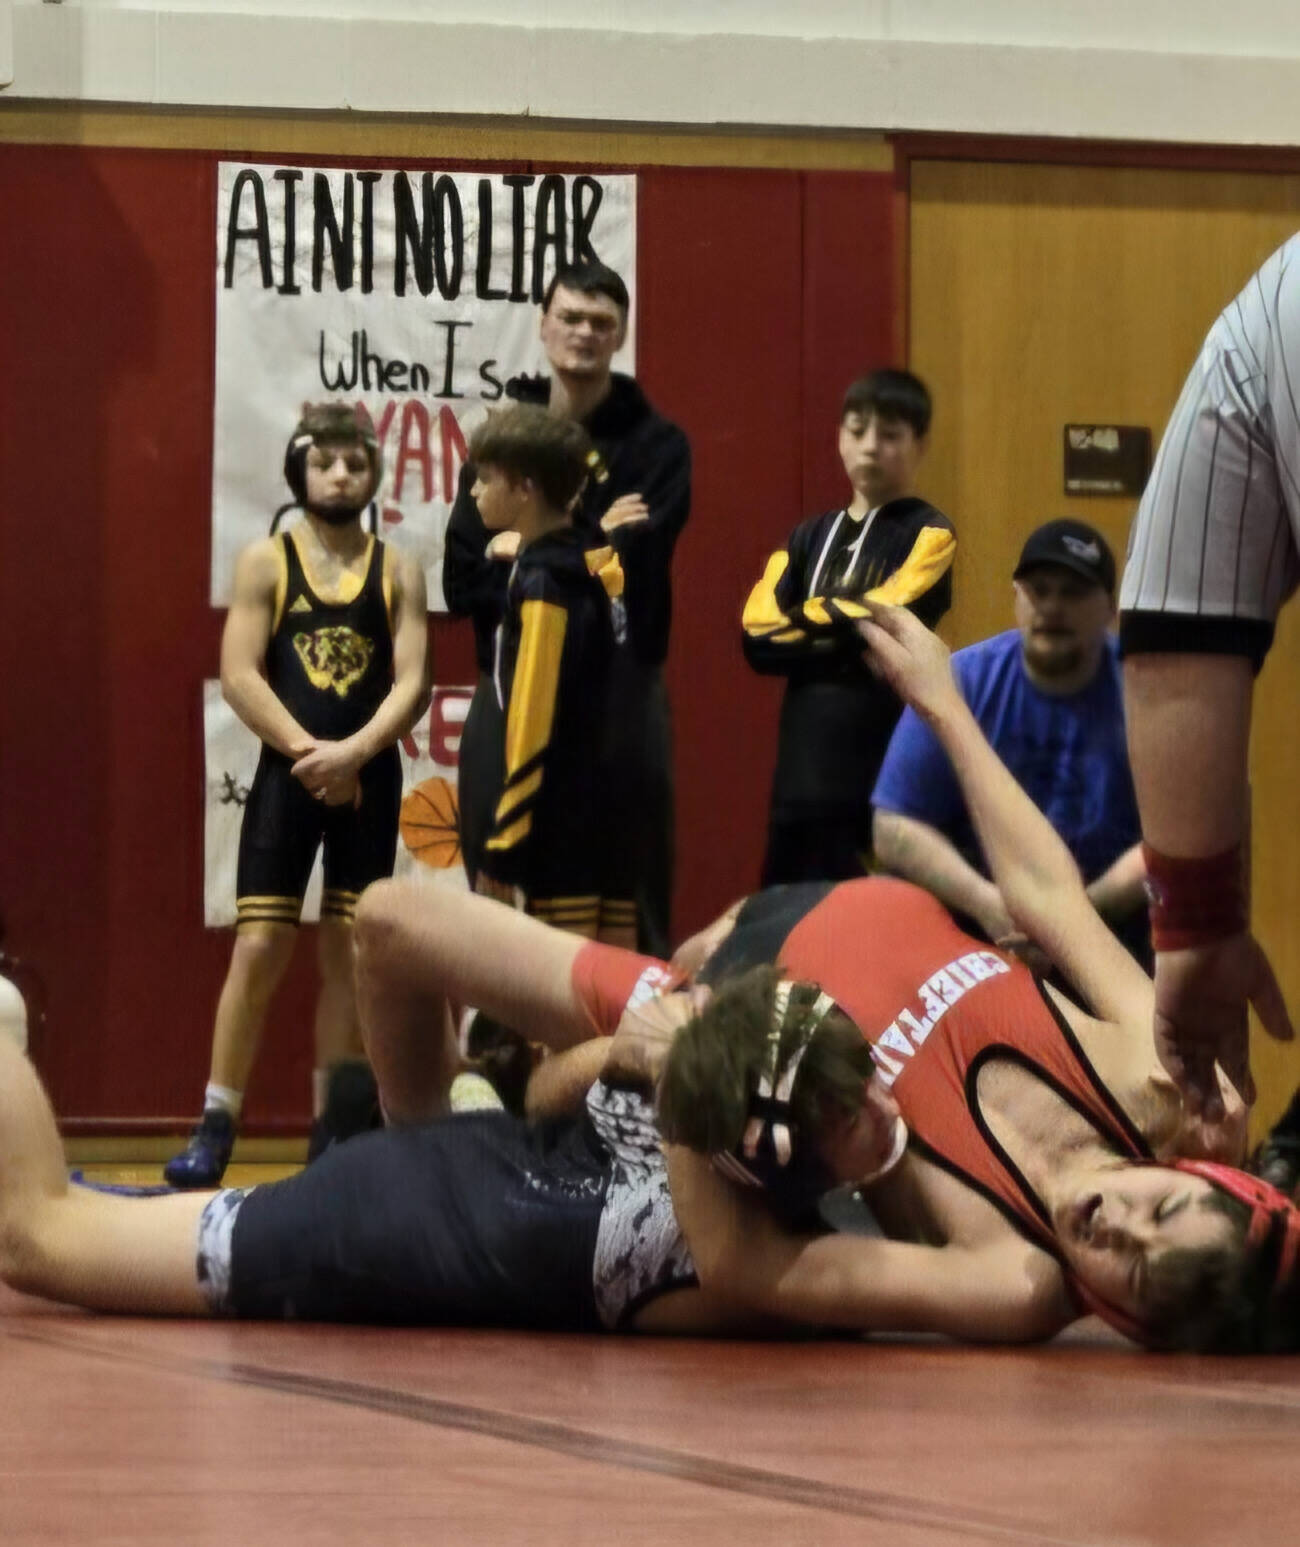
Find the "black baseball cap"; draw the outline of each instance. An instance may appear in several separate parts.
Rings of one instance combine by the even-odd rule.
[[[1113,595],[1116,581],[1116,568],[1113,554],[1104,537],[1094,528],[1083,522],[1067,517],[1048,522],[1035,530],[1024,544],[1013,578],[1019,578],[1032,569],[1049,565],[1069,569]]]

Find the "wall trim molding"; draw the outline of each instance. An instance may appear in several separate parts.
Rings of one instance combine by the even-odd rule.
[[[507,161],[533,160],[569,164],[695,166],[789,170],[893,171],[893,149],[885,136],[877,133],[663,126],[600,126],[572,121],[523,118],[363,114],[343,112],[274,112],[128,108],[79,103],[45,104],[0,100],[0,143],[62,144],[107,147],[219,151],[237,155],[293,154],[382,156],[399,160],[424,159]]]

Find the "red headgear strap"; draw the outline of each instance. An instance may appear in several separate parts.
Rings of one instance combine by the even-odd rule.
[[[1285,1233],[1274,1282],[1273,1293],[1277,1294],[1292,1280],[1300,1254],[1300,1211],[1285,1194],[1262,1179],[1230,1166],[1200,1160],[1180,1159],[1168,1163],[1170,1168],[1202,1178],[1245,1205],[1252,1212],[1244,1243],[1248,1250],[1256,1248],[1266,1240],[1275,1220],[1285,1218]],[[1104,1300],[1077,1279],[1072,1284],[1076,1296],[1089,1312],[1097,1315],[1130,1339],[1142,1343],[1151,1341],[1150,1330],[1135,1317]]]
[[[1264,1180],[1241,1170],[1213,1162],[1194,1160],[1177,1160],[1174,1169],[1201,1177],[1244,1204],[1251,1210],[1251,1220],[1247,1231],[1246,1246],[1253,1249],[1263,1243],[1274,1223],[1279,1217],[1285,1220],[1285,1232],[1273,1288],[1275,1295],[1287,1286],[1292,1279],[1300,1251],[1300,1211],[1285,1194]]]
[[[1132,1315],[1107,1301],[1080,1280],[1071,1275],[1070,1286],[1076,1299],[1086,1313],[1094,1314],[1131,1340],[1142,1344],[1151,1343],[1151,1335],[1145,1324]]]

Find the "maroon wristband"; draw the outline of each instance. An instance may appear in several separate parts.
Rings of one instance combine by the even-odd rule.
[[[1244,852],[1241,843],[1218,855],[1194,858],[1179,858],[1163,855],[1144,842],[1142,849],[1147,872],[1145,886],[1149,906],[1153,948],[1159,952],[1196,948],[1243,932],[1248,926],[1248,902],[1245,886]]]

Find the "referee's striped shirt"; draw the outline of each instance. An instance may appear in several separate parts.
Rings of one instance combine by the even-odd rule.
[[[1127,653],[1162,651],[1244,654],[1259,664],[1271,645],[1277,612],[1300,580],[1300,233],[1271,256],[1213,325],[1174,409],[1132,529],[1120,595],[1122,649]]]

